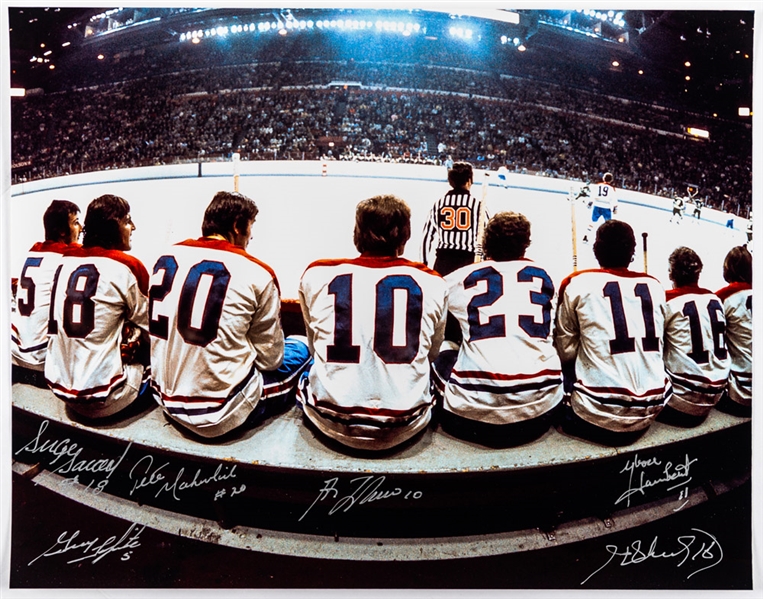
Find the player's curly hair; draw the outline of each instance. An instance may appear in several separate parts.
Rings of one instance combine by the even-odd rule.
[[[730,283],[740,282],[752,284],[752,256],[748,249],[744,246],[736,246],[729,251],[724,260],[723,269],[723,274],[724,280]]]
[[[122,239],[120,229],[120,221],[130,214],[130,204],[124,199],[116,195],[106,194],[91,201],[87,208],[84,225],[83,247],[101,247],[105,249],[121,249]]]
[[[633,259],[636,243],[634,232],[630,225],[622,221],[616,220],[610,220],[601,225],[597,231],[593,251],[596,258],[602,268],[620,268],[627,267]]]
[[[63,238],[68,238],[70,233],[69,218],[70,214],[77,214],[81,211],[76,204],[67,200],[53,200],[43,215],[43,222],[46,241],[59,241]]]
[[[670,255],[668,259],[669,263],[669,278],[674,282],[677,287],[696,285],[703,267],[703,263],[695,251],[690,248],[682,246],[674,250]]]
[[[382,256],[396,256],[400,254],[411,235],[410,220],[410,209],[405,201],[393,195],[380,195],[362,201],[357,205],[355,227],[353,236],[354,244],[359,252]]]
[[[204,237],[217,234],[227,238],[235,233],[234,226],[241,231],[245,230],[249,223],[254,221],[258,213],[258,209],[254,201],[241,193],[220,191],[216,193],[205,211],[202,224],[202,233]]]
[[[612,173],[608,172],[605,172],[603,176],[603,181],[608,184],[610,184],[614,181],[614,177]]]
[[[461,162],[454,162],[452,166],[448,171],[448,181],[453,189],[460,189],[465,188],[466,184],[473,181],[473,169],[471,163],[459,161]]]
[[[486,226],[483,239],[483,248],[486,258],[498,261],[505,261],[516,260],[524,257],[525,253],[531,242],[531,223],[523,214],[512,212],[500,212],[491,218]]]

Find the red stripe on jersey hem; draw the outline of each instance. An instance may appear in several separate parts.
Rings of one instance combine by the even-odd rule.
[[[691,373],[670,373],[674,376],[677,376],[693,381],[710,384],[711,385],[721,385],[726,383],[727,378],[717,380],[713,380],[703,376],[697,374]]]
[[[360,406],[344,407],[326,401],[318,400],[313,394],[314,406],[341,414],[354,415],[352,414],[361,415],[391,417],[402,418],[414,415],[422,409],[421,406],[407,410],[395,410],[387,408],[372,408]]]
[[[259,265],[269,273],[280,293],[280,287],[275,272],[270,266],[248,253],[245,249],[235,245],[226,240],[203,237],[196,239],[189,239],[175,244],[179,246],[213,249],[221,251],[225,251],[239,255],[254,263]]]
[[[752,290],[752,285],[748,283],[744,282],[734,282],[716,292],[716,294],[723,302],[731,296],[741,291]]]
[[[623,388],[611,387],[593,387],[587,386],[578,381],[577,384],[584,389],[594,394],[598,393],[611,395],[613,394],[626,395],[635,398],[645,398],[649,396],[660,395],[664,395],[665,391],[665,388],[659,388],[647,391],[641,394],[636,394],[631,390]]]
[[[105,391],[111,388],[124,377],[124,371],[111,379],[109,383],[95,387],[82,390],[72,390],[53,382],[46,378],[46,382],[53,390],[57,390],[64,394],[76,397],[91,395]]]
[[[120,250],[110,249],[95,246],[93,247],[81,247],[73,249],[67,252],[66,256],[79,258],[102,257],[111,259],[124,265],[131,270],[137,280],[139,288],[142,294],[148,296],[148,289],[149,275],[144,265],[139,259]]]
[[[549,369],[533,374],[517,374],[513,375],[481,371],[453,371],[452,375],[463,378],[473,378],[497,380],[523,380],[547,376],[559,376],[563,372],[560,370]]]
[[[166,401],[182,403],[213,403],[222,404],[228,401],[231,397],[218,398],[195,396],[171,396],[164,393],[157,388],[155,384],[152,384],[152,388],[160,395],[162,401]]]
[[[72,250],[81,248],[82,247],[79,243],[69,244],[57,241],[36,242],[29,251],[32,252],[42,252],[62,254],[62,255]]]
[[[629,278],[635,278],[644,277],[653,279],[659,282],[657,278],[651,275],[641,272],[631,270],[626,267],[620,268],[609,268],[587,269],[575,272],[567,276],[562,282],[559,289],[559,297],[561,298],[567,286],[572,280],[574,278],[587,273],[598,273],[609,274]]]
[[[713,292],[707,289],[696,286],[685,286],[683,287],[667,290],[666,291],[666,300],[669,301],[676,298],[684,295],[691,294],[704,295],[713,294]]]
[[[402,266],[414,268],[423,272],[442,278],[440,274],[421,263],[398,257],[385,257],[362,255],[355,258],[333,259],[324,259],[315,261],[308,265],[304,272],[314,267],[327,267],[343,265],[355,265],[367,268],[386,268]]]

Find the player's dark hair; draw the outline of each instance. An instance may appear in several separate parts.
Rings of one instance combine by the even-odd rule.
[[[609,172],[605,172],[603,176],[603,181],[608,184],[611,184],[614,180],[613,174]]]
[[[466,185],[468,183],[473,181],[473,172],[472,165],[467,162],[454,162],[452,166],[448,171],[448,181],[453,189],[463,189]]]
[[[216,234],[226,237],[235,233],[234,227],[238,227],[239,231],[244,231],[249,223],[253,222],[258,212],[258,208],[253,200],[237,192],[226,192],[222,191],[216,193],[205,212],[202,225],[202,236],[208,236]]]
[[[69,218],[71,214],[77,214],[81,211],[76,204],[67,200],[53,200],[43,215],[43,222],[46,241],[59,241],[63,238],[68,239],[70,233]]]
[[[483,248],[486,258],[498,261],[516,260],[524,257],[525,253],[531,242],[531,225],[529,221],[524,215],[513,212],[500,212],[491,218],[486,226],[483,239]]]
[[[84,224],[83,247],[101,247],[107,249],[121,249],[122,239],[120,229],[120,221],[130,213],[130,206],[126,200],[118,196],[107,194],[99,197],[90,202],[87,209]]]
[[[410,237],[411,232],[410,223],[410,208],[403,200],[393,195],[380,195],[362,201],[357,205],[355,226],[353,240],[358,252],[384,256],[397,256]]]
[[[668,258],[669,264],[669,277],[674,282],[677,287],[690,286],[697,285],[703,267],[703,263],[695,251],[687,247],[682,246],[674,250]]]
[[[602,268],[617,268],[628,267],[634,255],[636,244],[635,236],[632,228],[627,223],[617,220],[610,220],[601,225],[597,231],[593,250],[596,258]]]
[[[736,246],[729,251],[724,260],[723,269],[723,278],[729,283],[741,282],[752,284],[752,258],[751,254],[745,246]]]

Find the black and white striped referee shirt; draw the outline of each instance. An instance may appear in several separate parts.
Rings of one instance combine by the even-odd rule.
[[[476,253],[481,250],[481,246],[478,242],[477,237],[479,214],[481,202],[464,189],[448,191],[441,199],[436,202],[431,211],[424,229],[422,249],[422,262],[428,265],[428,260],[433,258],[437,249],[452,249],[469,251]],[[489,216],[484,213],[483,218],[487,221]]]

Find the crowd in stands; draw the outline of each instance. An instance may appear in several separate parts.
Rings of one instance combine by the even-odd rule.
[[[15,182],[86,171],[186,161],[221,159],[238,150],[244,159],[338,159],[440,162],[448,155],[490,168],[505,166],[511,171],[539,173],[547,176],[591,180],[605,171],[614,172],[617,186],[665,196],[683,193],[688,183],[698,186],[708,205],[747,215],[751,202],[751,129],[746,125],[709,119],[686,111],[608,95],[592,83],[591,90],[559,85],[534,77],[458,67],[366,61],[312,59],[211,66],[189,70],[190,58],[176,59],[163,66],[176,71],[146,77],[125,67],[125,80],[16,99],[12,105],[12,144]],[[711,139],[700,142],[685,135],[686,126],[708,128]],[[363,88],[329,88],[331,81],[358,82]],[[331,149],[322,139],[339,140]]]

